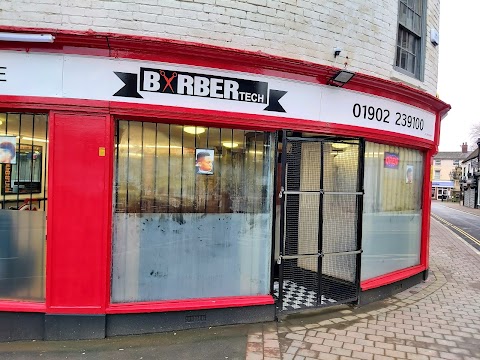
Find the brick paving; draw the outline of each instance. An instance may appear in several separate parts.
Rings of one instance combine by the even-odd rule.
[[[467,360],[480,359],[480,256],[476,251],[433,218],[431,224],[431,242],[430,275],[428,280],[385,300],[356,309],[345,306],[335,307],[329,311],[314,312],[310,314],[287,318],[281,322],[252,327],[248,337],[246,360],[274,359],[295,360],[327,359],[338,360],[358,359],[373,360],[391,359],[434,360],[446,359],[457,360]]]

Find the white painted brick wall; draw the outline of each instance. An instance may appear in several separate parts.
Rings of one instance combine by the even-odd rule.
[[[89,30],[175,39],[255,51],[342,67],[348,55],[348,69],[395,81],[401,81],[432,94],[436,94],[438,57],[438,47],[434,47],[429,40],[430,28],[439,29],[440,0],[428,0],[425,72],[423,82],[395,71],[393,67],[396,47],[398,0],[232,0],[0,0],[0,25],[75,30]],[[333,47],[342,47],[341,57],[333,58]]]

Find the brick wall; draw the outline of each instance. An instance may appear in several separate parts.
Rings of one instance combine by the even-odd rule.
[[[342,67],[348,55],[349,69],[396,81],[402,81],[432,94],[436,94],[438,54],[438,48],[433,47],[427,36],[426,47],[425,76],[424,83],[393,70],[396,42],[398,7],[398,0],[174,0],[2,0],[0,4],[0,25],[77,30],[87,30],[158,37],[190,41],[256,51]],[[440,0],[428,0],[427,35],[431,28],[439,29],[439,14]],[[334,60],[333,47],[341,47],[342,54]]]

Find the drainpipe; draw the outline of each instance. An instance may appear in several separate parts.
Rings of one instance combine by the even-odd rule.
[[[477,163],[476,182],[476,201],[475,208],[480,208],[480,188],[479,190],[480,182],[480,138],[478,138],[477,141],[478,152],[477,157]]]

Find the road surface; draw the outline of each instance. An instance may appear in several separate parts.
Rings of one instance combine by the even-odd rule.
[[[480,216],[445,206],[438,202],[432,202],[432,207],[431,212],[433,217],[438,220],[444,225],[451,229],[451,230],[476,249],[480,251]]]

